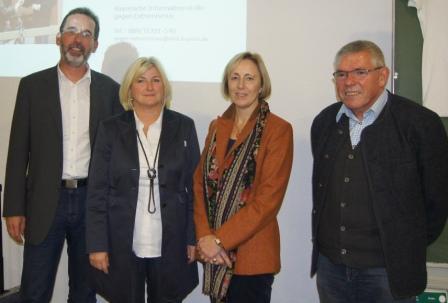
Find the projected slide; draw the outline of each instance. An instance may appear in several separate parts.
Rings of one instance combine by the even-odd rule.
[[[55,64],[59,58],[59,50],[55,43],[55,39],[62,17],[74,7],[83,6],[89,7],[98,15],[100,22],[99,48],[89,61],[92,68],[119,77],[133,60],[140,56],[157,56],[167,70],[169,78],[173,81],[219,82],[225,65],[233,55],[246,49],[246,0],[211,1],[207,0],[142,0],[138,1],[120,0],[97,0],[93,1],[67,0],[14,0],[8,1],[0,0],[0,76],[20,77]]]

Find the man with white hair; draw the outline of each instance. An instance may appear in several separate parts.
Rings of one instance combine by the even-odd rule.
[[[448,213],[448,141],[446,132],[440,118],[433,112],[409,100],[391,93],[385,89],[390,71],[385,65],[383,53],[377,45],[369,41],[354,41],[342,47],[336,55],[334,79],[339,100],[325,109],[314,119],[311,132],[312,150],[314,159],[313,176],[313,252],[312,275],[317,274],[317,286],[321,303],[357,303],[361,302],[384,303],[400,302],[405,303],[415,302],[415,297],[425,289],[427,281],[426,272],[426,248],[442,233]]]

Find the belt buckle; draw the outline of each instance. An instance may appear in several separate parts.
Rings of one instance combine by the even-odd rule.
[[[65,187],[69,189],[76,189],[78,187],[77,184],[77,180],[75,179],[68,179],[70,180],[65,180]]]

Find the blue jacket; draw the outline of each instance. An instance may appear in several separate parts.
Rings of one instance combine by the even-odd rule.
[[[407,99],[389,93],[388,102],[377,120],[363,131],[360,146],[364,161],[370,192],[372,198],[374,215],[379,229],[391,291],[395,298],[404,298],[417,295],[425,289],[427,280],[426,265],[426,249],[429,244],[435,241],[444,228],[448,212],[448,141],[446,132],[440,118],[433,112]],[[346,136],[347,126],[342,119],[337,124],[336,115],[342,103],[338,102],[324,109],[313,121],[311,132],[312,151],[314,159],[313,172],[313,209],[312,213],[313,245],[313,254],[311,275],[315,274],[317,267],[318,246],[316,241],[317,231],[326,197],[328,184],[334,165],[334,160]]]

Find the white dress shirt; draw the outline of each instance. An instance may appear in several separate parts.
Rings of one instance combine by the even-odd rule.
[[[142,148],[137,137],[140,172],[138,194],[138,198],[136,210],[133,240],[133,250],[136,256],[143,258],[161,257],[162,235],[162,224],[160,206],[159,184],[158,177],[158,171],[154,183],[154,191],[155,213],[152,214],[148,212],[150,184],[149,178],[147,173],[148,167]],[[154,166],[154,161],[161,132],[163,112],[162,110],[157,120],[149,126],[146,137],[143,131],[144,124],[142,123],[134,112],[136,127],[151,168],[158,169],[158,156]]]
[[[90,100],[90,93],[91,73],[89,68],[86,73],[78,82],[74,83],[66,77],[58,65],[58,71],[59,89],[62,118],[63,171],[62,175],[62,179],[79,179],[87,177],[91,153],[90,139],[89,134]]]

